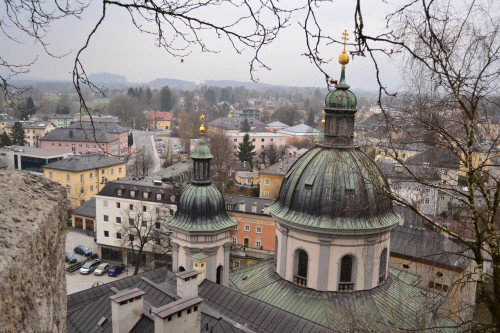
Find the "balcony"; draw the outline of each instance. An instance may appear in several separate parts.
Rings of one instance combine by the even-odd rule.
[[[341,292],[350,292],[354,291],[354,283],[349,283],[345,282],[343,283],[339,283],[338,287],[338,291]]]
[[[293,283],[303,287],[307,287],[307,278],[296,275],[293,275]]]

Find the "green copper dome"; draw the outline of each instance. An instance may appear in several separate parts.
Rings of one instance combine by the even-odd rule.
[[[350,110],[356,110],[357,102],[357,97],[353,92],[349,90],[350,86],[346,83],[345,78],[345,70],[346,69],[342,68],[340,83],[335,86],[336,89],[328,93],[325,99],[325,109]]]
[[[198,141],[197,145],[194,149],[191,154],[191,158],[194,159],[212,159],[213,157],[204,137],[201,137]]]
[[[218,189],[212,184],[206,185],[190,184],[184,188],[179,199],[178,209],[175,214],[168,223],[171,229],[192,233],[212,233],[219,232],[225,229],[233,229],[236,225],[236,221],[226,214],[224,198]]]
[[[381,189],[389,191],[388,183],[374,162],[363,152],[358,148],[353,146],[349,148],[337,148],[316,146],[306,153],[292,166],[286,175],[281,187],[278,200],[272,205],[270,210],[273,216],[280,222],[286,225],[329,233],[334,231],[349,230],[370,230],[390,227],[398,222],[399,218],[393,211],[391,200],[381,193]]]

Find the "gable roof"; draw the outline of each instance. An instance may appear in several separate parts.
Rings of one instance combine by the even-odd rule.
[[[268,122],[267,127],[276,128],[286,128],[290,127],[290,126],[279,121],[275,121],[270,123],[269,124]]]
[[[78,121],[70,124],[67,128],[78,129],[82,129],[88,131],[94,131],[92,130],[100,131],[104,131],[110,134],[117,134],[121,133],[128,132],[128,129],[122,126],[115,122],[109,122],[103,121],[105,122],[97,121],[92,122],[90,121]]]
[[[288,127],[284,129],[278,130],[277,133],[280,133],[285,135],[294,136],[316,136],[316,135],[321,132],[307,125],[303,124],[302,124],[297,125],[292,127]]]
[[[255,119],[250,119],[242,117],[222,117],[208,123],[208,126],[218,128],[225,130],[240,130],[241,126],[245,119],[247,119],[249,124],[251,128],[264,128],[267,126],[260,121]]]
[[[65,128],[57,128],[47,134],[38,140],[43,141],[56,141],[79,142],[86,142],[109,143],[119,140],[116,137],[101,129],[96,129],[95,132],[90,129],[85,129],[70,127]]]
[[[267,174],[277,175],[281,175],[284,176],[295,162],[297,161],[299,157],[295,157],[291,156],[293,157],[287,157],[263,170],[259,173],[262,175]]]
[[[79,207],[75,209],[72,211],[72,215],[87,217],[95,219],[96,217],[96,200],[94,196],[93,198],[85,202]]]
[[[425,163],[432,167],[441,168],[455,169],[459,169],[460,165],[460,161],[458,156],[448,149],[440,147],[433,147],[423,152],[409,158],[405,162],[405,164],[412,165],[417,165],[421,166],[425,164]]]
[[[146,113],[146,116],[147,120],[152,121],[171,121],[172,119],[172,113],[163,111],[150,111]]]
[[[86,154],[71,156],[65,159],[59,160],[48,164],[42,167],[45,169],[52,169],[73,172],[78,172],[113,166],[126,163],[126,160],[122,157],[118,157],[106,155],[103,155],[99,153],[86,153]]]

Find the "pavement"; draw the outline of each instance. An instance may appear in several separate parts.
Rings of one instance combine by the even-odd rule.
[[[87,289],[92,288],[92,286],[99,285],[115,281],[118,279],[129,276],[133,271],[133,267],[128,267],[128,270],[117,277],[111,277],[106,274],[101,276],[96,276],[92,273],[88,275],[83,275],[77,272],[73,274],[66,274],[67,293],[68,295],[74,293]],[[80,230],[70,229],[68,232],[66,242],[66,251],[74,254],[79,261],[86,258],[73,252],[74,247],[78,245],[82,245],[86,246],[94,252],[97,252],[97,246],[92,236],[88,236],[84,231]],[[109,261],[104,261],[113,265],[122,263],[120,263]]]

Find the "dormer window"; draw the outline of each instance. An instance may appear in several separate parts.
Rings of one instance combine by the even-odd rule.
[[[123,194],[123,190],[122,189],[118,189],[117,191],[117,195],[120,196],[124,195]]]
[[[161,201],[162,199],[162,194],[158,193],[156,195],[156,199],[157,201]]]
[[[143,199],[148,199],[149,197],[149,192],[143,192]]]
[[[135,190],[131,190],[130,192],[130,196],[131,198],[135,198],[136,194],[136,191]]]

